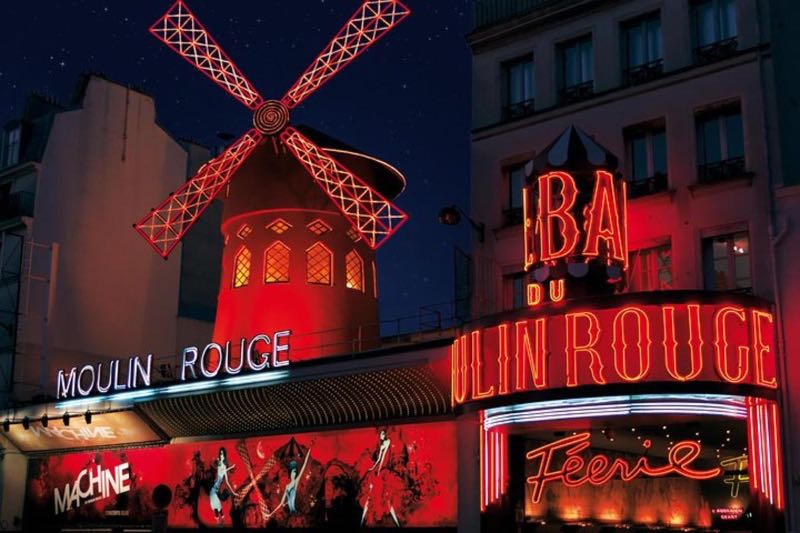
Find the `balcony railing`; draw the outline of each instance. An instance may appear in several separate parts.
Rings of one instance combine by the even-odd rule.
[[[703,46],[694,48],[695,62],[701,64],[712,63],[730,57],[736,53],[738,46],[738,41],[736,37],[723,40]]]
[[[628,182],[628,194],[629,198],[635,198],[653,194],[665,191],[668,189],[668,182],[667,175],[660,173],[645,179],[633,180]]]
[[[35,196],[32,192],[17,192],[0,199],[0,220],[4,220],[24,216],[33,217]]]
[[[474,27],[479,28],[496,24],[524,15],[537,9],[561,2],[567,3],[567,0],[475,0],[474,5]]]
[[[648,63],[629,68],[625,72],[625,82],[627,86],[631,86],[641,84],[656,79],[662,75],[663,75],[663,60],[659,59]]]
[[[561,91],[561,101],[564,105],[580,101],[592,96],[594,93],[594,80],[590,80],[585,82],[578,84],[562,88]]]
[[[522,101],[511,104],[504,107],[503,112],[503,120],[506,121],[522,118],[532,115],[535,111],[535,98]]]
[[[514,226],[522,224],[524,215],[523,214],[523,210],[520,206],[516,208],[511,208],[503,210],[503,227],[507,227]]]
[[[722,161],[698,165],[698,179],[699,183],[712,183],[734,179],[743,177],[747,175],[744,157],[738,157]]]

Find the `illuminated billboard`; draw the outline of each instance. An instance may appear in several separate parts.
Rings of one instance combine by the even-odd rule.
[[[397,527],[455,526],[456,522],[457,481],[456,436],[454,423],[440,422],[312,433],[175,444],[162,447],[68,454],[30,460],[25,515],[26,525],[36,529],[48,529],[55,525],[104,523],[149,524],[155,511],[151,496],[156,485],[166,484],[174,495],[168,509],[168,523],[171,528],[223,527],[247,528],[274,527],[304,528],[325,526],[354,529],[360,526]]]

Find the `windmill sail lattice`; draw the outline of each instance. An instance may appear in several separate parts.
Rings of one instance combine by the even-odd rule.
[[[287,92],[282,101],[290,109],[296,106],[342,69],[409,14],[408,9],[400,2],[389,0],[366,2],[351,18],[318,57]]]
[[[204,165],[194,177],[135,224],[136,229],[162,257],[166,258],[265,136],[277,136],[307,171],[370,247],[376,248],[385,242],[407,219],[407,215],[360,178],[338,162],[323,149],[289,125],[289,111],[298,105],[411,13],[399,0],[366,0],[280,100],[264,100],[182,0],[178,0],[150,29],[154,35],[254,113],[253,127],[219,156]]]
[[[204,165],[197,174],[136,224],[135,228],[162,257],[167,257],[193,223],[203,212],[229,181],[231,177],[255,148],[261,138],[261,134],[255,130],[250,130],[220,155]]]
[[[290,127],[281,133],[281,139],[284,143],[322,188],[332,201],[347,217],[359,233],[370,236],[372,248],[379,246],[407,220],[407,215],[396,207],[379,193],[338,162],[295,129]]]
[[[264,100],[257,91],[182,1],[178,1],[150,28],[150,32],[245,105],[253,110]]]

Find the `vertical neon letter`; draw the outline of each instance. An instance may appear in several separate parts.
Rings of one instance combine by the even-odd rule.
[[[540,247],[540,261],[548,261],[570,255],[576,248],[580,235],[577,223],[571,212],[577,196],[577,188],[573,177],[569,174],[562,172],[554,172],[538,177],[539,206],[537,224],[539,229]],[[559,182],[561,186],[559,194],[562,202],[557,207],[553,205],[554,182]],[[560,249],[554,250],[554,235],[557,230],[560,234],[562,242]],[[555,222],[560,222],[560,228]]]
[[[598,384],[605,384],[606,382],[603,376],[603,365],[599,351],[593,347],[598,341],[600,333],[599,321],[596,315],[590,312],[578,312],[565,314],[566,324],[566,353],[567,387],[573,387],[578,385],[577,364],[577,353],[587,353],[591,359],[589,367],[594,381]],[[587,322],[586,329],[589,338],[587,342],[579,345],[577,339],[577,322],[579,318],[583,319]]]

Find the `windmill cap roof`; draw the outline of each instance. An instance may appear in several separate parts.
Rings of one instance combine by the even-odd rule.
[[[355,158],[372,168],[371,177],[367,182],[373,181],[372,185],[384,196],[389,199],[394,199],[405,190],[406,178],[397,168],[379,158],[368,154],[357,148],[353,147],[342,141],[307,125],[302,124],[295,126],[299,131],[311,139],[337,159],[340,159],[343,164],[348,165],[348,159]],[[358,170],[354,168],[350,170]]]

